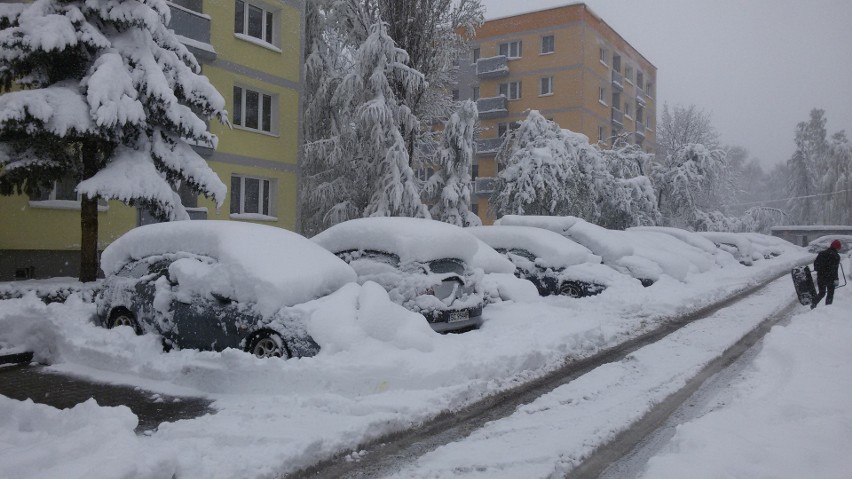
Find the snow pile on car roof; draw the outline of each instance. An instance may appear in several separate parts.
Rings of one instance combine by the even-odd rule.
[[[515,266],[506,256],[499,253],[486,243],[477,238],[478,249],[471,262],[471,267],[482,269],[486,274],[497,273],[513,274],[515,270]],[[469,228],[464,230],[469,232]]]
[[[335,291],[343,285],[356,279],[354,271],[345,263],[302,236],[283,229],[257,224],[226,221],[182,221],[148,225],[133,229],[108,246],[102,254],[102,268],[107,275],[115,273],[128,262],[150,256],[168,253],[191,253],[215,258],[221,267],[216,270],[227,276],[237,300],[256,303],[262,310],[271,311],[281,307],[295,305]]]
[[[536,263],[545,267],[563,267],[588,262],[600,263],[600,257],[593,255],[587,248],[572,241],[559,234],[545,229],[522,226],[482,226],[465,229],[493,248],[510,250],[515,249],[522,249],[528,251],[537,257]]]
[[[611,231],[599,226],[589,223],[582,219],[571,216],[558,217],[552,216],[528,216],[506,215],[499,220],[499,225],[510,225],[531,226],[546,229],[558,233],[571,239],[591,250],[595,254],[601,256],[604,262],[612,262],[619,258],[634,255],[632,246],[621,238],[613,235]]]
[[[415,261],[424,262],[447,258],[453,258],[465,261],[470,264],[478,248],[475,238],[465,232],[462,228],[438,221],[423,219],[395,217],[374,217],[350,220],[333,226],[312,238],[318,244],[334,253],[356,250],[376,250],[397,255],[402,263]]]

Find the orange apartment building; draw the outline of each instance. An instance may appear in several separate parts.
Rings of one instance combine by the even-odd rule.
[[[590,141],[609,144],[616,135],[625,134],[648,153],[655,150],[655,103],[656,67],[584,4],[580,3],[487,21],[477,30],[468,61],[461,58],[457,98],[477,100],[481,132],[477,141],[478,151],[474,167],[474,209],[487,225],[495,220],[488,207],[488,199],[493,190],[498,167],[494,157],[505,134],[525,118],[529,110],[538,110],[547,118],[570,130],[586,135]]]

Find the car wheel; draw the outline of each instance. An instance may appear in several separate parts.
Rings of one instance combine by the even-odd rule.
[[[583,287],[577,283],[571,282],[565,282],[560,285],[559,292],[560,295],[564,295],[576,298],[579,298],[585,296]]]
[[[261,331],[253,336],[249,344],[247,351],[259,358],[263,358],[278,357],[286,359],[290,357],[289,353],[281,336],[277,333],[270,331]]]
[[[133,314],[129,311],[125,309],[115,309],[112,313],[108,322],[108,328],[112,329],[119,326],[128,326],[132,328],[137,335],[141,335],[142,333],[141,329]]]

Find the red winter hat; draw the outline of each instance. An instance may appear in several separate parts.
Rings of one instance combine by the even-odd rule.
[[[835,240],[831,243],[830,247],[837,250],[840,250],[842,246],[841,242],[839,240]]]

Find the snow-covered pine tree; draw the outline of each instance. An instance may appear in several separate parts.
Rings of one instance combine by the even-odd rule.
[[[824,176],[824,191],[831,194],[826,198],[826,224],[852,224],[852,147],[843,130],[834,134],[829,141],[829,165]]]
[[[97,274],[97,198],[115,199],[148,208],[161,217],[172,220],[189,218],[171,184],[179,180],[222,205],[227,188],[204,160],[192,150],[187,140],[215,147],[217,138],[208,132],[204,119],[214,118],[227,123],[224,99],[200,73],[200,65],[166,25],[171,14],[165,0],[38,0],[27,4],[0,4],[0,84],[7,90],[0,98],[0,194],[34,194],[69,176],[79,183],[76,190],[81,196],[81,281],[93,281]]]
[[[404,137],[418,126],[417,118],[395,97],[388,78],[412,84],[423,83],[423,76],[407,66],[407,54],[397,47],[387,33],[384,23],[376,23],[370,27],[370,34],[352,57],[352,71],[341,80],[334,90],[328,113],[331,117],[329,136],[306,144],[307,154],[316,162],[312,166],[316,172],[310,180],[309,201],[314,206],[312,223],[320,225],[319,229],[353,218],[364,216],[396,216],[429,217],[428,210],[421,200],[416,178],[410,164]]]
[[[467,100],[459,104],[459,109],[451,115],[444,128],[441,147],[437,153],[435,163],[439,168],[426,183],[423,191],[435,201],[430,210],[432,218],[462,227],[481,225],[481,219],[470,210],[471,178],[470,174],[474,155],[474,128],[478,114],[476,105],[473,101]]]
[[[580,171],[577,165],[578,153],[558,125],[545,119],[538,111],[533,110],[504,143],[496,158],[504,167],[498,174],[491,203],[498,217],[508,214],[525,215],[573,215],[572,208],[577,199],[576,194],[581,185]]]
[[[793,222],[797,224],[813,224],[820,223],[822,219],[821,208],[816,208],[814,195],[819,193],[819,180],[825,168],[825,159],[828,147],[826,137],[824,110],[818,109],[812,109],[809,122],[801,122],[797,125],[795,137],[796,151],[788,162],[790,175],[788,186],[792,198],[788,203],[788,208]]]

